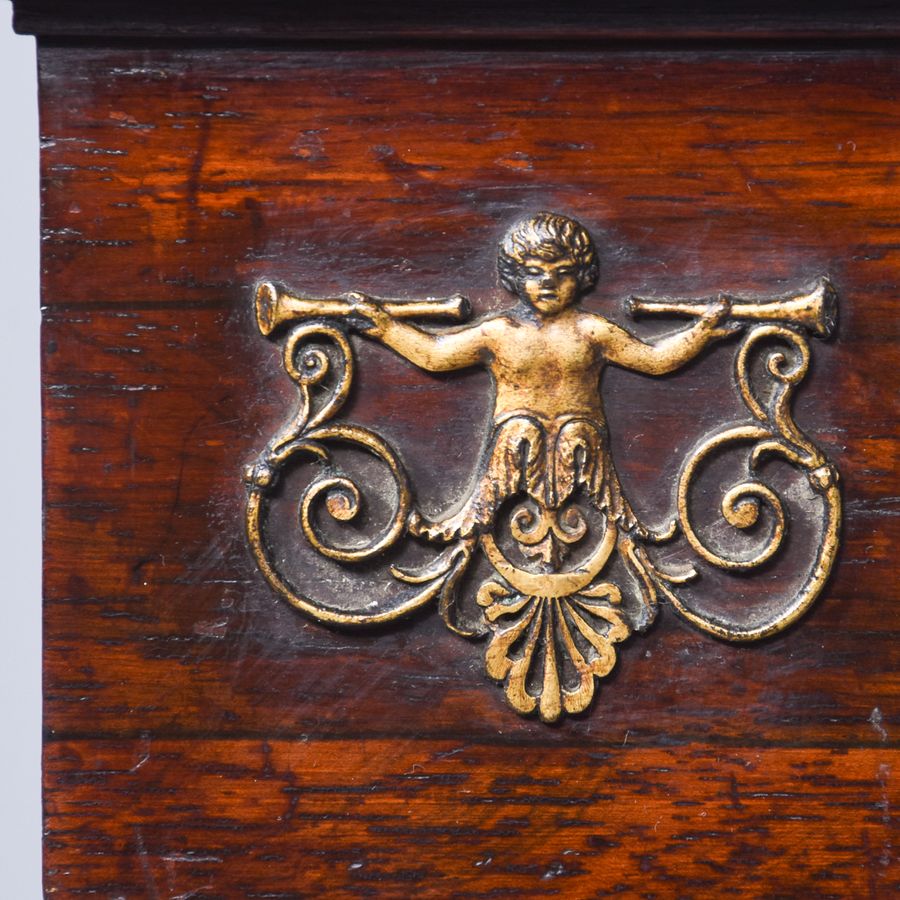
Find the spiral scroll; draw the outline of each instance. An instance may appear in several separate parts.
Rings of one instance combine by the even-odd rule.
[[[353,376],[353,355],[348,339],[342,331],[321,321],[296,326],[285,343],[283,357],[284,369],[299,389],[299,404],[295,414],[254,464],[244,471],[249,490],[245,521],[251,549],[259,566],[269,583],[290,603],[319,621],[341,625],[373,624],[393,620],[427,603],[435,594],[424,590],[389,611],[374,613],[348,612],[324,607],[296,592],[281,574],[263,538],[269,496],[283,470],[296,458],[308,456],[330,466],[304,489],[299,504],[299,523],[306,538],[321,555],[343,562],[357,562],[373,558],[393,546],[404,533],[412,502],[408,478],[396,453],[386,441],[368,429],[353,424],[328,422],[339,412],[348,395]],[[390,521],[362,546],[337,546],[320,533],[315,524],[315,512],[324,510],[336,523],[354,521],[363,506],[361,488],[348,476],[334,472],[330,447],[335,442],[366,451],[385,465],[393,481],[396,498]],[[322,344],[331,346],[336,362]]]
[[[730,641],[751,641],[782,631],[804,614],[824,586],[836,555],[841,516],[841,505],[837,471],[795,423],[790,412],[793,392],[808,370],[810,356],[807,342],[797,331],[781,325],[771,324],[754,328],[746,337],[736,358],[736,378],[743,401],[759,423],[732,427],[703,441],[684,465],[678,482],[677,505],[681,527],[690,545],[701,558],[720,569],[743,572],[761,566],[776,555],[782,545],[788,525],[782,500],[772,489],[752,476],[764,456],[777,455],[806,473],[812,490],[821,497],[824,505],[821,540],[814,564],[805,582],[786,608],[749,627],[695,613],[673,594],[667,595],[675,608],[696,627]],[[724,520],[732,527],[746,530],[758,521],[762,504],[770,511],[774,523],[763,547],[749,558],[733,558],[714,550],[703,541],[691,521],[688,498],[692,484],[704,462],[727,447],[742,443],[751,443],[748,478],[727,491],[720,506]],[[774,339],[788,344],[792,359],[782,349],[770,348],[765,370],[774,382],[771,398],[761,399],[751,377],[750,359],[761,343]]]

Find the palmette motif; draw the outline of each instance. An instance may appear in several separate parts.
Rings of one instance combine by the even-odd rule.
[[[449,349],[440,347],[441,337],[405,324],[403,303],[379,304],[361,294],[328,301],[300,300],[263,284],[257,291],[257,316],[264,335],[295,319],[320,318],[294,325],[284,346],[284,367],[301,392],[298,411],[245,474],[249,490],[246,525],[252,551],[266,579],[290,603],[320,622],[351,626],[385,623],[435,601],[449,628],[470,638],[487,634],[486,672],[503,685],[508,703],[521,714],[537,712],[545,722],[586,710],[595,694],[595,680],[608,675],[616,661],[615,645],[652,624],[663,598],[695,626],[726,640],[752,640],[777,632],[799,618],[821,591],[836,554],[841,512],[836,470],[797,428],[790,414],[791,394],[808,369],[809,347],[798,327],[824,334],[833,327],[834,294],[824,280],[812,291],[786,301],[746,306],[745,318],[792,323],[755,325],[745,338],[736,359],[736,383],[754,422],[730,427],[702,442],[683,466],[677,487],[675,519],[666,534],[654,535],[639,522],[623,494],[610,454],[598,383],[601,366],[609,362],[653,374],[669,371],[733,329],[726,321],[731,304],[719,298],[692,328],[656,345],[645,344],[600,317],[581,313],[574,306],[597,277],[593,243],[580,225],[565,217],[541,214],[514,227],[501,249],[501,281],[519,294],[527,309],[498,323],[477,323],[450,333]],[[374,336],[425,369],[443,370],[477,364],[479,341],[488,346],[497,393],[490,440],[467,499],[435,520],[419,511],[399,453],[370,429],[336,421],[355,374],[352,348],[336,319],[353,314],[374,323]],[[822,540],[803,587],[778,610],[737,624],[693,611],[677,594],[677,586],[697,577],[693,568],[669,573],[651,559],[652,545],[673,540],[680,531],[703,561],[725,571],[750,571],[778,554],[788,526],[779,495],[755,476],[761,461],[775,454],[805,473],[822,506]],[[392,609],[349,611],[306,596],[283,575],[265,537],[268,508],[281,472],[302,458],[318,460],[323,466],[299,497],[299,522],[306,540],[320,553],[347,566],[382,556],[408,537],[441,547],[430,563],[416,570],[390,567],[403,596]],[[747,479],[726,491],[721,510],[728,527],[747,530],[757,522],[764,504],[775,521],[764,547],[750,556],[732,556],[710,548],[691,521],[689,494],[704,460],[735,444],[748,445]],[[367,543],[339,546],[319,531],[316,518],[324,513],[336,522],[351,522],[361,513],[364,491],[337,467],[332,447],[353,446],[380,460],[395,488],[391,519]],[[535,385],[520,387],[531,371],[527,355],[508,345],[509,340],[537,340],[552,328],[571,337],[574,350],[560,349],[558,365],[569,377],[558,401],[546,400]],[[415,315],[467,316],[466,303],[460,297],[411,304]],[[751,360],[764,343],[770,345],[765,371],[772,384],[762,400],[751,383]],[[477,553],[493,566],[494,575],[474,587],[460,588]],[[459,614],[467,593],[473,593],[480,621]]]
[[[563,712],[578,713],[586,709],[594,696],[594,679],[606,676],[615,665],[616,656],[613,644],[624,640],[632,634],[629,624],[614,604],[622,602],[618,588],[610,583],[602,583],[563,597],[547,598],[517,594],[501,583],[487,580],[479,589],[478,600],[493,631],[486,654],[486,671],[489,676],[504,683],[506,696],[513,707],[525,715],[539,708],[541,719],[555,721]],[[537,691],[529,691],[529,680],[537,685]]]

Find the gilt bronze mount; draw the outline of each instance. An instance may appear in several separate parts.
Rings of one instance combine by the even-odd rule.
[[[579,223],[559,214],[539,213],[514,225],[500,243],[498,263],[501,285],[519,298],[518,307],[470,322],[469,304],[461,295],[440,300],[388,301],[353,292],[340,298],[315,300],[294,296],[266,281],[255,288],[256,318],[262,335],[286,333],[282,365],[300,393],[298,409],[244,473],[249,492],[245,526],[255,560],[272,588],[312,619],[339,627],[389,623],[435,601],[448,627],[468,637],[488,636],[486,669],[519,714],[537,712],[545,722],[586,710],[594,696],[595,680],[609,674],[616,661],[615,644],[651,625],[663,600],[698,629],[729,641],[753,641],[780,632],[804,614],[821,591],[836,557],[841,515],[837,470],[792,420],[791,400],[811,361],[807,335],[826,339],[835,329],[837,297],[827,278],[792,296],[768,301],[744,300],[721,295],[710,301],[629,299],[626,309],[634,315],[688,315],[696,322],[651,344],[578,304],[597,282],[598,264],[593,239]],[[353,328],[430,373],[485,366],[494,380],[490,434],[468,497],[442,515],[430,518],[419,508],[400,453],[375,431],[338,418],[354,378],[355,361],[348,333]],[[671,526],[655,532],[640,521],[623,493],[613,462],[598,381],[607,363],[652,376],[672,373],[714,342],[745,331],[735,359],[735,385],[748,411],[747,419],[706,436],[683,463],[676,482]],[[703,563],[728,573],[753,573],[783,550],[790,522],[782,497],[759,477],[764,461],[778,457],[805,476],[819,532],[814,558],[795,561],[807,571],[799,587],[777,605],[739,622],[697,610],[679,596],[679,587],[699,579],[693,565],[670,571],[653,550],[681,535]],[[320,554],[347,567],[385,556],[408,538],[433,549],[431,561],[414,569],[393,564],[389,570],[403,596],[391,609],[340,608],[317,599],[290,581],[266,536],[269,507],[281,476],[300,460],[318,462],[317,472],[300,493],[299,522],[304,538]],[[747,451],[745,472],[724,494],[720,508],[726,527],[746,530],[758,525],[764,507],[771,525],[751,553],[732,553],[710,543],[691,515],[691,490],[707,460],[742,445]],[[365,489],[340,469],[334,447],[353,446],[379,461],[394,485],[391,518],[370,541],[339,543],[319,528],[322,514],[341,524],[358,519]],[[472,584],[466,577],[478,556],[490,563],[491,574]],[[441,318],[458,324],[436,331],[425,330],[409,321]],[[465,621],[458,611],[467,592],[479,613]]]

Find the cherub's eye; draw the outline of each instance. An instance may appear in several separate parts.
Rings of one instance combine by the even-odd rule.
[[[544,273],[540,268],[531,267],[526,269],[526,275],[533,277],[539,277]]]

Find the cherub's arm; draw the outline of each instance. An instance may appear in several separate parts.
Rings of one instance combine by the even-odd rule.
[[[649,375],[662,375],[672,372],[693,358],[711,342],[734,334],[735,327],[721,324],[730,311],[730,302],[723,298],[711,305],[693,326],[652,344],[644,342],[618,326],[597,317],[597,323],[592,329],[606,359],[611,363]]]
[[[346,296],[353,304],[355,311],[372,322],[372,327],[364,332],[365,336],[377,339],[420,368],[433,372],[451,371],[475,365],[484,360],[486,352],[485,337],[481,325],[471,325],[458,330],[437,334],[433,334],[395,318],[365,295],[355,292]]]

